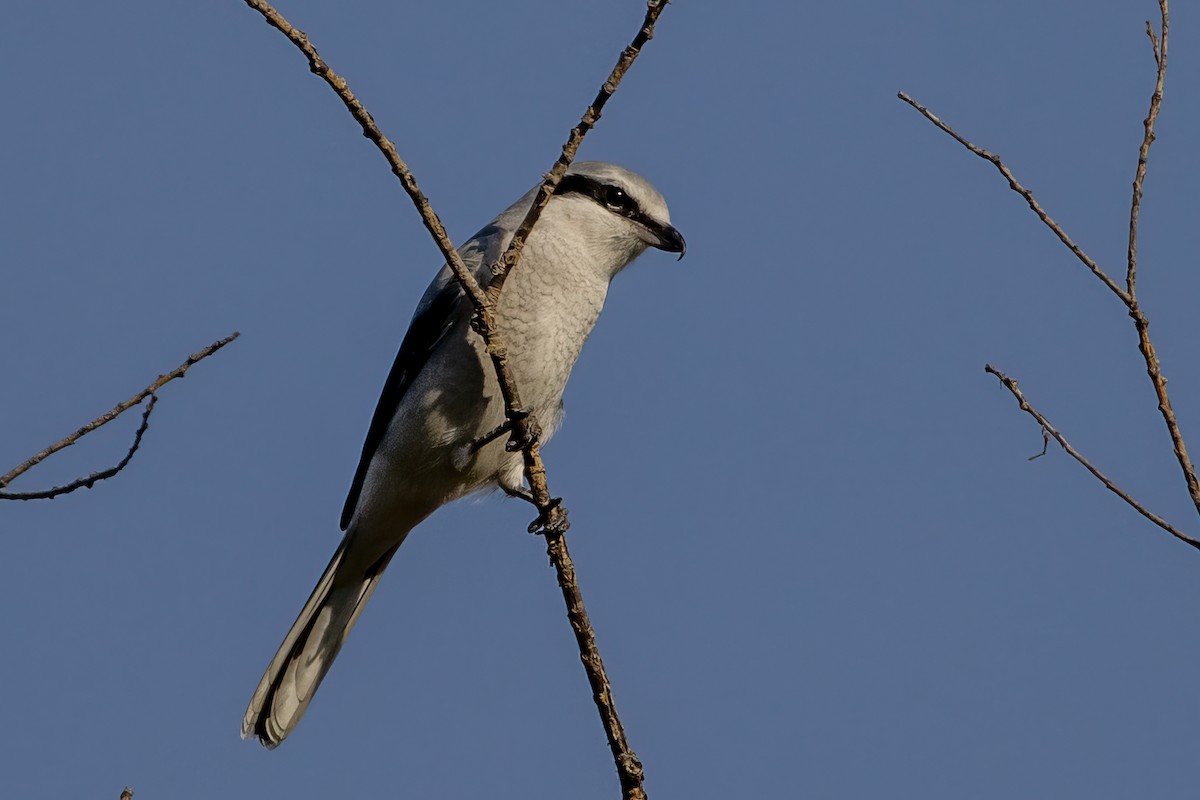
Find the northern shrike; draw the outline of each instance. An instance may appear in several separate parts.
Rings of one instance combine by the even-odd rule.
[[[442,505],[477,491],[500,488],[511,494],[524,494],[522,454],[506,450],[504,436],[479,448],[474,443],[505,420],[504,407],[492,364],[471,325],[472,307],[447,265],[440,271],[419,302],[375,410],[340,521],[345,536],[256,689],[243,719],[242,737],[256,736],[268,749],[277,746],[295,728],[395,552],[412,529]],[[686,241],[670,223],[667,205],[659,192],[641,176],[613,164],[583,161],[570,168],[541,216],[499,298],[495,317],[523,403],[540,423],[542,443],[550,438],[562,420],[562,395],[573,366],[602,309],[611,279],[648,247],[684,254]],[[533,189],[458,249],[481,286],[487,287],[491,267],[504,251],[533,201]]]

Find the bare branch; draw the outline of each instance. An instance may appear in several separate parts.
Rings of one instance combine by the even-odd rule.
[[[1169,21],[1168,0],[1159,0],[1161,19],[1161,40],[1156,40],[1147,22],[1151,40],[1155,45],[1155,57],[1157,69],[1155,89],[1152,95],[1149,113],[1144,122],[1145,134],[1140,150],[1131,203],[1127,282],[1130,290],[1130,314],[1138,334],[1139,346],[1158,401],[1158,407],[1169,433],[1175,455],[1185,479],[1189,494],[1198,513],[1200,513],[1200,482],[1190,458],[1167,391],[1167,380],[1161,371],[1161,365],[1148,333],[1149,321],[1136,299],[1136,259],[1137,225],[1147,160],[1150,147],[1155,138],[1154,127],[1161,106],[1167,63],[1167,52]]]
[[[345,80],[328,66],[311,43],[306,34],[293,26],[265,0],[245,0],[248,6],[259,12],[269,24],[285,35],[307,58],[311,72],[326,82],[340,98],[352,116],[361,126],[364,136],[376,145],[416,207],[424,224],[460,283],[478,309],[487,305],[487,298],[453,246],[442,223],[421,191],[413,174],[396,150],[394,143],[382,133],[365,107],[353,93]]]
[[[142,416],[141,422],[135,434],[133,442],[125,456],[113,467],[96,472],[67,484],[46,490],[16,493],[0,491],[0,499],[13,500],[53,499],[55,497],[72,492],[80,488],[92,488],[96,482],[113,477],[125,467],[139,448],[142,438],[148,427],[148,421],[157,401],[157,395],[151,394]]]
[[[1184,439],[1167,392],[1167,378],[1162,374],[1160,362],[1148,333],[1149,320],[1140,308],[1136,306],[1129,314],[1133,318],[1139,341],[1139,347],[1146,365],[1147,373],[1151,380],[1158,400],[1158,407],[1168,430],[1175,455],[1185,478],[1189,494],[1199,514],[1200,512],[1200,482],[1197,478],[1195,468],[1190,459]]]
[[[609,680],[598,649],[594,632],[585,609],[565,537],[560,534],[546,536],[547,552],[556,569],[558,580],[567,609],[569,621],[576,637],[581,659],[593,692],[593,699],[601,716],[620,779],[623,800],[646,800],[643,765],[628,744],[618,715]]]
[[[658,17],[667,6],[669,0],[649,0],[646,14],[638,33],[622,53],[613,69],[579,122],[571,131],[559,157],[543,181],[531,206],[505,251],[492,267],[493,274],[488,291],[493,301],[498,298],[508,274],[516,266],[527,238],[573,160],[584,137],[600,118],[604,105],[613,94],[645,44],[652,38]]]
[[[1029,404],[1018,387],[1017,382],[994,368],[990,364],[985,366],[985,371],[995,376],[1016,398],[1021,409],[1031,416],[1041,425],[1044,436],[1049,435],[1072,457],[1110,490],[1147,519],[1180,540],[1200,550],[1200,542],[1177,529],[1139,503],[1096,468],[1076,450],[1072,447],[1062,434],[1052,426],[1046,418]]]
[[[507,274],[518,265],[523,245],[586,135],[599,119],[603,107],[647,41],[652,38],[654,25],[669,0],[650,0],[642,26],[570,136],[552,170],[547,174],[534,202],[510,244],[493,269],[493,277],[485,293],[453,247],[442,224],[390,140],[377,127],[371,115],[351,91],[346,81],[325,63],[305,34],[288,23],[266,0],[244,0],[306,55],[310,69],[334,90],[368,137],[380,150],[405,189],[474,308],[473,327],[482,338],[494,367],[505,405],[506,428],[523,453],[525,476],[530,488],[529,499],[539,510],[539,518],[530,529],[545,535],[548,554],[555,568],[588,677],[614,759],[626,800],[645,800],[643,768],[629,745],[613,704],[611,689],[579,591],[572,562],[563,535],[569,526],[566,508],[550,495],[540,451],[538,422],[521,403],[519,390],[509,367],[507,347],[499,335],[493,313]]]
[[[1149,320],[1141,308],[1136,295],[1138,222],[1149,152],[1155,138],[1155,126],[1161,107],[1167,64],[1169,25],[1168,0],[1158,0],[1161,19],[1161,37],[1155,35],[1152,25],[1147,21],[1146,33],[1151,42],[1156,66],[1156,79],[1147,116],[1143,122],[1144,136],[1140,147],[1131,200],[1127,260],[1126,288],[1122,289],[1088,257],[1046,213],[997,156],[972,144],[902,91],[898,94],[900,98],[973,153],[993,163],[1009,183],[1010,188],[1022,195],[1033,211],[1084,264],[1122,300],[1133,320],[1138,337],[1138,344],[1158,401],[1158,407],[1169,433],[1174,453],[1184,476],[1189,494],[1196,509],[1200,514],[1200,480],[1191,461],[1167,391],[1167,382],[1148,332]],[[1112,489],[1154,522],[1183,540],[1195,545],[1195,541],[1171,528],[1110,485]],[[1099,479],[1106,480],[1080,459]],[[1015,392],[1015,383],[1009,388]]]
[[[345,79],[332,70],[320,56],[305,33],[295,28],[265,0],[245,0],[248,6],[259,12],[269,24],[285,35],[307,58],[310,70],[331,87],[363,130],[363,134],[379,149],[413,203],[447,263],[475,309],[474,326],[483,339],[496,372],[514,440],[525,442],[532,440],[531,432],[536,429],[536,422],[531,415],[521,415],[516,412],[522,408],[519,391],[507,362],[507,348],[499,336],[494,318],[494,304],[466,266],[446,233],[444,226],[421,190],[413,174],[396,150],[394,143],[383,134],[364,105],[355,96]],[[549,505],[549,491],[539,492],[537,485],[530,484],[540,512],[547,518],[565,529],[565,515],[554,514]],[[540,456],[526,447],[524,451],[527,470],[531,464],[540,465]]]
[[[144,389],[129,399],[117,404],[114,408],[28,459],[0,477],[0,489],[5,488],[14,480],[55,453],[74,444],[81,438],[115,419],[130,408],[153,396],[165,385],[171,381],[183,377],[191,366],[209,357],[241,335],[235,332],[190,356],[178,367],[169,373],[160,376]],[[76,481],[80,486],[69,485],[49,490],[57,495],[85,486],[89,488],[97,481],[107,478],[124,468],[137,449],[148,422],[148,418],[154,403],[153,398],[143,416],[142,425],[129,452],[115,468],[96,473]],[[0,499],[42,499],[47,493],[35,492],[16,494],[0,493]]]
[[[1031,191],[1024,187],[998,156],[973,144],[923,106],[901,90],[897,97],[911,106],[937,127],[949,135],[971,152],[994,165],[1007,181],[1011,189],[1022,196],[1035,214],[1083,264],[1129,307],[1133,299],[1090,258],[1044,210],[1035,199]]]
[[[1154,48],[1154,54],[1157,71],[1155,88],[1152,95],[1148,114],[1144,121],[1144,137],[1140,147],[1137,166],[1132,190],[1127,257],[1127,293],[1136,301],[1137,245],[1139,215],[1150,147],[1155,139],[1154,127],[1161,107],[1167,62],[1167,50],[1169,22],[1167,0],[1159,0],[1161,15],[1161,43],[1155,36],[1149,20],[1146,30]]]

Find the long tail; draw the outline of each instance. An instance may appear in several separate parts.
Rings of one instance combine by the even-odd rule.
[[[345,539],[336,552],[262,678],[247,708],[242,724],[242,738],[256,736],[268,750],[278,746],[295,728],[394,554],[399,542],[363,573],[360,568],[357,575],[347,575],[343,563],[346,547]]]

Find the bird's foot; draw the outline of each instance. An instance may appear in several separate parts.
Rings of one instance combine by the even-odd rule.
[[[518,486],[512,487],[501,484],[500,487],[508,496],[523,500],[535,506],[537,505],[536,501],[531,491],[522,486]]]
[[[538,535],[555,534],[560,535],[566,532],[570,525],[567,510],[562,504],[562,497],[553,497],[535,520],[529,524],[527,529],[530,534]],[[506,486],[501,484],[500,488],[509,496],[523,500],[536,507],[538,503],[532,492],[523,486]]]
[[[563,506],[561,497],[554,497],[542,511],[538,518],[531,522],[527,529],[530,534],[537,535],[563,535],[570,527],[567,509]]]
[[[494,429],[471,441],[469,445],[469,451],[473,454],[510,431],[513,425],[512,420],[506,420]]]
[[[507,452],[516,452],[524,450],[541,440],[542,429],[530,409],[513,409],[507,421],[510,427],[511,435],[509,441],[504,445]]]
[[[540,430],[534,420],[530,418],[531,411],[527,409],[514,409],[512,413],[499,425],[490,431],[471,441],[468,447],[470,453],[474,454],[487,445],[508,433],[513,433],[513,437],[506,445],[506,450],[510,452],[523,449],[523,444],[514,445],[514,441],[534,441]],[[518,440],[518,429],[523,421],[525,430],[522,436]]]

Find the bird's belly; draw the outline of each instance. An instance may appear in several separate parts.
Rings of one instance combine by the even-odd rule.
[[[386,506],[418,508],[428,514],[439,505],[498,484],[509,487],[520,485],[523,462],[521,454],[506,451],[507,435],[476,449],[471,444],[495,429],[505,420],[503,399],[492,362],[479,336],[465,324],[450,335],[412,385],[389,428],[386,439],[371,468],[372,494]],[[520,265],[502,296],[497,321],[522,406],[534,414],[541,430],[541,442],[549,441],[562,419],[562,393],[583,345],[597,320],[607,286],[572,286],[569,293],[522,285]],[[538,302],[519,304],[504,301],[506,297],[538,298]],[[571,303],[559,302],[559,297],[571,297]]]

